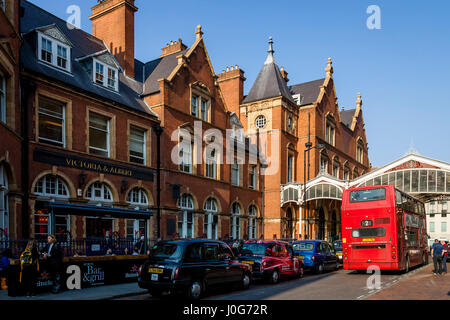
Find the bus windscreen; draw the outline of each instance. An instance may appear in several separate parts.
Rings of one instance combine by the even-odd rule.
[[[386,190],[383,188],[376,188],[378,189],[359,190],[350,192],[350,203],[355,203],[373,201],[386,200]]]

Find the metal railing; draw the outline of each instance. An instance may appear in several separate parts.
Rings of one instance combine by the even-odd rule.
[[[135,247],[138,247],[138,253],[146,254],[145,246],[141,247],[141,245],[137,239],[129,238],[108,239],[102,238],[89,238],[85,239],[72,239],[62,240],[58,242],[63,252],[64,257],[85,256],[105,256],[108,250],[111,249],[111,254],[118,255],[132,255]],[[10,239],[6,240],[0,240],[0,252],[3,252],[7,249],[11,250],[12,258],[19,258],[21,253],[23,252],[29,240],[25,239]],[[46,239],[36,239],[40,250],[44,248],[47,243]],[[155,239],[148,239],[146,248],[149,249],[158,241]]]

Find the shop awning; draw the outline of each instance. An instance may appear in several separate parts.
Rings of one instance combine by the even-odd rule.
[[[44,209],[49,209],[53,214],[62,215],[75,215],[84,216],[103,217],[107,217],[129,219],[133,219],[148,220],[153,215],[152,211],[148,211],[128,209],[121,208],[105,207],[89,205],[75,204],[67,203],[47,202],[43,202],[40,207]]]

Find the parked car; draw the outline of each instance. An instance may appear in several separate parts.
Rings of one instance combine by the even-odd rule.
[[[177,240],[173,241],[159,241],[151,250],[148,261],[143,264],[139,271],[138,281],[139,287],[147,289],[152,296],[161,296],[164,292],[175,293],[184,293],[189,299],[198,299],[212,287],[236,285],[243,289],[247,289],[251,282],[251,269],[248,264],[239,262],[234,255],[230,247],[225,242],[210,240]]]
[[[339,261],[342,265],[343,261],[343,254],[342,240],[337,240],[333,242],[333,247],[335,252],[339,259]]]
[[[304,271],[304,267],[302,262],[296,258],[292,247],[289,243],[282,241],[266,241],[262,240],[254,241],[251,240],[244,242],[240,251],[239,259],[242,263],[246,263],[252,267],[252,279],[266,279],[271,283],[275,283],[279,282],[280,278],[286,276],[290,276],[299,278],[303,277]]]
[[[331,246],[327,241],[319,240],[304,240],[300,241],[293,242],[293,248],[295,252],[296,257],[304,262],[305,269],[314,271],[317,273],[321,273],[326,270],[338,270],[340,265],[338,257]]]

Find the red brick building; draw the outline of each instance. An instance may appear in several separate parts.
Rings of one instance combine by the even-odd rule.
[[[0,138],[0,239],[8,238],[23,237],[22,230],[22,223],[27,224],[27,221],[22,221],[22,202],[23,198],[21,166],[22,168],[22,158],[21,154],[22,142],[21,136],[22,132],[20,100],[19,61],[19,53],[21,41],[19,29],[19,5],[18,1],[10,0],[0,1]]]
[[[334,84],[332,62],[328,60],[325,78],[295,85],[288,85],[287,73],[283,67],[279,68],[274,57],[273,42],[270,38],[268,56],[247,97],[242,94],[245,79],[243,71],[238,68],[229,68],[219,75],[219,81],[229,108],[237,114],[245,129],[251,131],[269,132],[264,144],[267,144],[267,155],[271,162],[265,178],[264,203],[265,210],[264,223],[266,237],[278,237],[295,238],[303,236],[322,239],[339,236],[340,230],[340,193],[342,189],[335,184],[342,180],[349,181],[367,172],[370,166],[362,112],[362,101],[359,94],[355,109],[345,111],[339,109]],[[303,197],[305,183],[316,177],[326,185],[326,195],[311,195],[313,185],[306,185],[306,198]],[[309,141],[312,148],[305,157],[305,148]],[[270,170],[271,165],[279,170]],[[270,136],[276,136],[275,141]],[[323,149],[317,149],[321,144]]]

